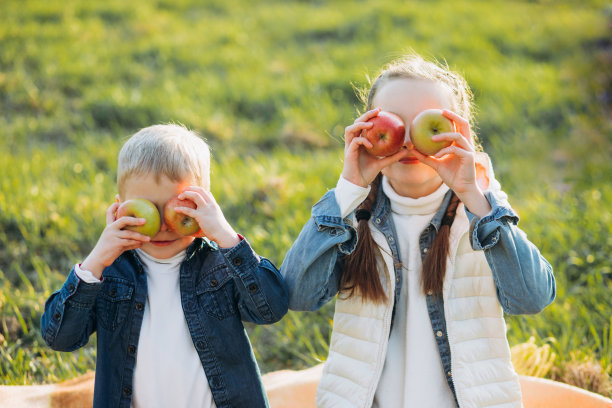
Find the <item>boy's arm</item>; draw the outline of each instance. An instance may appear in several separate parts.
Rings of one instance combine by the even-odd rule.
[[[288,312],[288,293],[286,285],[279,271],[269,260],[259,257],[253,250],[245,238],[239,237],[240,242],[234,247],[220,249],[228,265],[238,293],[238,302],[237,307],[242,320],[260,324],[270,324],[278,321]]]
[[[61,289],[52,294],[46,302],[44,312],[41,319],[41,334],[48,346],[57,351],[73,351],[85,345],[88,341],[90,335],[95,331],[96,321],[94,310],[96,299],[101,286],[99,283],[87,283],[79,279],[73,268]]]
[[[147,242],[151,238],[133,231],[123,230],[128,225],[141,225],[145,223],[144,219],[129,217],[114,218],[119,204],[113,202],[106,211],[106,226],[95,246],[80,266],[74,267],[61,289],[50,296],[45,305],[45,310],[41,319],[41,333],[44,340],[51,348],[62,351],[72,351],[86,344],[89,337],[96,327],[96,317],[94,311],[96,299],[101,287],[100,283],[94,281],[101,279],[104,268],[111,265],[120,254],[127,250],[141,247],[143,242]],[[90,273],[82,273],[83,279],[79,278],[77,268]]]
[[[465,210],[471,222],[470,229],[472,246],[474,250],[484,250],[486,258],[492,270],[499,300],[505,312],[509,314],[533,314],[539,312],[554,300],[556,293],[556,285],[551,265],[540,253],[537,247],[527,239],[526,234],[517,226],[519,218],[502,196],[498,198],[491,192],[486,192],[486,197],[492,208],[491,212],[482,218],[477,217]]]

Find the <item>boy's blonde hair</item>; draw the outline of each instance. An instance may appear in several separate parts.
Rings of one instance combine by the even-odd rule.
[[[126,181],[130,176],[152,174],[158,182],[163,175],[176,182],[191,178],[195,184],[209,190],[210,186],[210,152],[207,143],[195,133],[182,126],[173,124],[148,126],[135,134],[123,145],[118,157],[117,184],[120,197],[124,193],[123,189]]]

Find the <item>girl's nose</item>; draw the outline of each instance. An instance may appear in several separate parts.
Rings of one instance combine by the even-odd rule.
[[[403,146],[407,148],[409,150],[413,148],[413,145],[410,138],[409,131],[407,128],[405,135],[404,143]]]
[[[160,227],[160,231],[168,231],[170,229],[164,220],[163,214],[161,217]]]

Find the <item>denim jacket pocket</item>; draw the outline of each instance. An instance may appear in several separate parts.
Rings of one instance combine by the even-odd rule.
[[[237,313],[233,296],[233,287],[234,283],[230,275],[227,265],[222,264],[216,266],[209,270],[202,273],[199,280],[196,285],[196,294],[200,303],[203,307],[206,313],[218,319],[224,319]]]
[[[110,330],[114,330],[124,322],[129,312],[130,304],[134,291],[134,285],[130,282],[124,279],[109,276],[104,278],[98,298],[98,319],[103,328]]]

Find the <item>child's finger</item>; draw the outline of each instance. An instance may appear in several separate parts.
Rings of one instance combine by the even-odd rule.
[[[390,156],[385,157],[380,159],[376,162],[379,168],[379,169],[383,169],[391,164],[396,162],[409,155],[409,150],[405,149],[407,148],[402,148],[400,151]]]
[[[443,109],[443,115],[454,122],[457,129],[455,129],[467,139],[471,145],[473,143],[470,126],[469,121],[462,117],[458,115],[452,111],[445,109]]]
[[[345,130],[345,145],[348,146],[353,140],[355,138],[360,136],[363,130],[371,128],[374,124],[371,122],[358,122],[353,124],[346,127]]]
[[[434,158],[439,159],[446,155],[450,155],[451,154],[462,157],[469,157],[471,154],[473,157],[473,152],[468,151],[459,147],[455,145],[451,145],[447,147],[442,149],[433,156]]]
[[[445,133],[432,136],[431,140],[436,142],[441,141],[449,141],[453,142],[458,146],[468,151],[474,152],[475,150],[472,144],[460,133]]]
[[[177,197],[181,200],[187,200],[191,201],[195,204],[197,208],[200,208],[206,205],[207,203],[203,195],[198,192],[193,191],[189,190],[185,190]],[[180,207],[175,207],[178,208]]]
[[[117,210],[119,206],[119,203],[115,202],[110,205],[106,211],[106,225],[108,225],[114,222],[115,220],[115,215]]]
[[[373,145],[367,138],[360,136],[361,137],[357,137],[352,140],[348,148],[352,151],[358,150],[359,146],[363,146],[367,148],[371,148],[374,146]]]
[[[362,122],[366,122],[380,113],[381,109],[382,108],[375,108],[366,112],[356,119],[355,119],[354,123]]]
[[[134,217],[127,216],[123,216],[114,221],[116,227],[121,230],[128,226],[140,226],[145,224],[147,219]]]
[[[137,231],[127,230],[124,229],[119,231],[117,235],[120,239],[134,241],[143,242],[147,242],[151,240],[149,236],[136,232]]]

